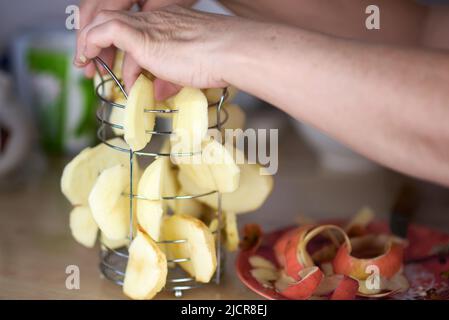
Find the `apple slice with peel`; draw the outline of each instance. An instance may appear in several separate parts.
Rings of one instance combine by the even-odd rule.
[[[323,274],[319,268],[315,266],[308,268],[306,268],[300,271],[298,275],[299,280],[295,280],[290,277],[286,276],[282,276],[276,281],[275,286],[277,290],[281,294],[286,297],[290,299],[297,300],[304,300],[310,298],[313,294],[323,278]]]
[[[70,214],[70,227],[72,235],[77,242],[91,249],[95,244],[98,232],[98,227],[95,221],[92,216],[90,208],[86,206],[78,206],[74,207]]]
[[[165,220],[163,226],[163,232],[164,240],[174,240],[185,239],[186,243],[177,243],[167,245],[167,249],[175,259],[189,258],[189,261],[179,263],[179,265],[198,281],[206,283],[210,281],[215,271],[217,265],[214,236],[207,226],[200,220],[190,216],[184,215],[173,215]]]
[[[240,170],[239,187],[233,192],[222,194],[222,210],[228,212],[235,212],[236,214],[248,212],[256,210],[263,204],[271,192],[273,187],[273,178],[269,175],[261,175],[260,170],[264,171],[264,168],[257,164],[251,164],[246,163],[242,164],[237,164]],[[178,174],[178,180],[183,190],[191,194],[201,194],[212,190],[209,188],[205,188],[198,183],[196,179],[181,168]],[[201,197],[197,200],[216,210],[218,209],[217,204],[217,194],[210,195]]]
[[[167,275],[167,261],[165,256],[156,243],[147,235],[139,231],[137,235],[131,243],[129,249],[129,257],[123,284],[123,292],[129,297],[133,299],[151,299],[165,286]]]
[[[235,213],[228,212],[224,212],[224,221],[225,237],[224,242],[225,246],[228,251],[232,252],[238,249],[239,241],[239,235],[237,223],[237,218]]]
[[[154,100],[153,83],[145,75],[141,74],[137,79],[131,89],[128,97],[124,114],[124,119],[123,123],[124,131],[124,138],[125,140],[133,151],[138,151],[144,148],[151,139],[151,134],[147,134],[145,130],[153,130],[155,123],[155,117],[154,113],[144,113],[144,109],[153,109],[155,104]]]
[[[394,237],[385,235],[370,235],[351,239],[350,243],[346,243],[340,246],[336,256],[333,261],[333,267],[336,274],[343,274],[361,280],[367,279],[371,274],[368,267],[372,266],[376,266],[379,270],[381,277],[390,278],[397,274],[402,267],[404,251],[404,243]]]
[[[92,188],[95,183],[100,172],[119,163],[128,168],[129,166],[129,154],[124,152],[119,152],[103,143],[91,148],[86,148],[65,166],[61,179],[61,189],[63,193],[72,205],[88,205],[88,198]],[[124,148],[128,148],[126,144],[121,138],[115,138],[107,141],[112,145]]]
[[[178,112],[174,114],[172,126],[173,126],[173,132],[172,141],[175,140],[178,146],[177,152],[197,152],[201,150],[201,144],[204,138],[206,137],[208,128],[208,104],[207,99],[203,92],[199,89],[184,87],[174,98],[174,103]]]

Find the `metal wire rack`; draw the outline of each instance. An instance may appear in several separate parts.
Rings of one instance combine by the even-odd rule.
[[[105,62],[101,58],[95,57],[95,65],[101,80],[95,89],[97,95],[101,102],[96,114],[97,120],[101,123],[96,135],[102,142],[115,150],[129,154],[129,161],[130,193],[125,195],[129,197],[130,219],[130,228],[129,241],[134,238],[133,230],[134,220],[133,210],[134,200],[141,201],[147,200],[143,196],[133,193],[133,178],[134,164],[137,156],[145,157],[174,156],[178,157],[194,155],[196,153],[167,153],[136,151],[109,143],[107,139],[107,128],[123,129],[122,124],[112,123],[108,119],[108,108],[116,108],[125,109],[126,106],[112,101],[105,96],[105,86],[108,81],[113,81],[127,100],[128,96],[121,82]],[[128,249],[126,245],[116,249],[109,247],[102,241],[100,256],[100,270],[106,278],[119,285],[123,284],[128,257]],[[214,231],[216,240],[217,267],[214,278],[214,283],[219,284],[223,272],[224,254],[221,241],[222,220],[221,195],[218,191],[213,190],[205,193],[193,195],[180,195],[164,196],[161,200],[171,200],[180,201],[202,197],[217,193],[217,204],[216,217],[218,221],[218,228]],[[181,297],[184,291],[199,287],[201,283],[196,282],[194,278],[187,274],[179,267],[169,269],[165,289],[174,293],[175,297]],[[219,100],[209,104],[209,108],[216,108],[217,119],[215,125],[210,126],[209,129],[215,128],[221,131],[221,127],[228,119],[228,113],[222,107],[228,96],[228,92],[225,87]],[[177,113],[177,109],[144,109],[145,113],[168,114]],[[188,239],[171,239],[158,241],[159,244],[169,245],[182,243],[186,243]],[[147,134],[152,134],[167,137],[171,135],[172,131],[147,130]],[[189,257],[175,259],[167,259],[167,262],[173,264],[190,261]],[[105,79],[100,71],[100,67],[106,70],[111,78]],[[221,112],[225,113],[222,120]]]

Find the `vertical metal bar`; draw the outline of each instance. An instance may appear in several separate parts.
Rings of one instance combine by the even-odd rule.
[[[130,242],[132,241],[134,237],[133,230],[134,225],[133,208],[133,200],[134,196],[133,191],[133,168],[134,154],[132,150],[130,149],[129,153],[130,157],[130,193],[129,198],[130,218],[129,216],[130,223],[129,238]]]
[[[221,197],[221,193],[219,192],[218,191],[217,196],[218,207],[217,214],[218,223],[217,226],[216,241],[217,259],[216,278],[215,280],[216,284],[220,284],[221,274],[221,258],[222,252],[221,254],[222,249],[221,236],[221,222],[222,218]]]
[[[222,245],[221,241],[222,225],[222,196],[220,192],[217,192],[217,217],[218,221],[217,225],[216,242],[217,260],[216,277],[215,282],[219,285],[221,278],[221,267]],[[224,144],[224,140],[222,136],[221,127],[221,109],[224,102],[225,97],[227,93],[227,88],[224,88],[220,100],[217,106],[217,128],[219,132],[222,144]]]

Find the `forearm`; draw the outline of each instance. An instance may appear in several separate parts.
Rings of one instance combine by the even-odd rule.
[[[416,51],[399,47],[377,46],[328,37],[287,27],[254,26],[251,39],[240,39],[234,46],[239,51],[230,54],[229,65],[223,70],[224,80],[277,106],[293,116],[317,127],[373,160],[403,172],[449,185],[449,127],[446,122],[449,117],[449,59],[447,54],[429,51]]]
[[[428,11],[427,7],[418,4],[410,0],[303,0],[260,0],[256,1],[240,0],[221,0],[220,2],[237,15],[252,19],[286,24],[308,30],[346,38],[378,42],[409,44],[416,45],[420,40],[420,35],[427,18]],[[364,12],[368,5],[377,5],[380,10],[380,16],[381,26],[380,30],[368,30],[365,25],[365,19],[369,16]]]

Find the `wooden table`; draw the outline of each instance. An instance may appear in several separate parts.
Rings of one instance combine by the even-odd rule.
[[[33,179],[18,189],[0,192],[0,298],[55,299],[124,299],[121,288],[102,278],[98,269],[99,257],[99,248],[87,249],[76,243],[71,237],[68,226],[70,206],[60,192],[59,181],[63,165],[68,160],[56,159],[49,162],[47,170],[38,178]],[[288,127],[281,129],[280,160],[280,169],[275,178],[275,189],[268,202],[257,212],[242,216],[239,220],[240,226],[248,222],[258,222],[267,230],[272,230],[293,222],[301,213],[318,218],[351,216],[362,205],[370,204],[383,218],[390,207],[398,177],[382,169],[351,175],[323,171],[317,167],[313,154]],[[225,275],[221,286],[207,285],[200,289],[187,293],[185,297],[191,299],[258,299],[259,297],[241,284],[236,275],[234,268],[235,254],[228,254],[225,269]],[[449,225],[448,202],[447,192],[443,189],[429,186],[430,208],[418,217],[418,221],[424,221],[447,229]],[[65,285],[66,277],[65,269],[69,265],[77,265],[80,269],[80,290],[68,290]],[[158,298],[174,298],[169,293],[161,293]],[[295,147],[291,148],[293,142]]]

